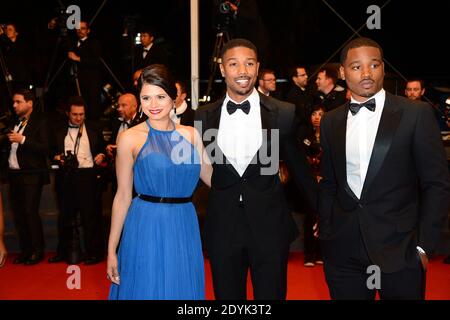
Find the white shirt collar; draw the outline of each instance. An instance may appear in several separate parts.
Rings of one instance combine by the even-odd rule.
[[[250,109],[250,113],[252,113],[258,111],[259,113],[260,105],[260,98],[258,92],[254,87],[253,90],[251,94],[245,99],[244,99],[241,103],[247,100],[249,101],[251,107]],[[240,104],[229,97],[228,93],[227,91],[226,96],[222,107],[225,108],[229,100],[237,104]],[[239,114],[237,111],[230,116],[237,114]],[[241,110],[236,110],[242,112],[244,112]],[[225,113],[228,114],[228,113],[229,112]]]

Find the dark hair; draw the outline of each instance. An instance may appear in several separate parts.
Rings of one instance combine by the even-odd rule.
[[[177,95],[177,90],[172,76],[169,70],[165,65],[159,64],[153,64],[144,68],[139,79],[138,93],[140,93],[144,84],[148,84],[157,86],[161,88],[169,95],[172,100],[175,100]]]
[[[180,87],[181,94],[182,93],[186,93],[187,95],[187,86],[185,82],[180,80],[177,80],[176,82]]]
[[[338,77],[337,70],[334,68],[330,66],[325,66],[319,69],[319,73],[321,72],[325,72],[325,76],[332,79],[334,84],[336,84]]]
[[[383,59],[383,51],[381,47],[378,43],[373,40],[369,38],[360,37],[352,40],[342,49],[340,56],[340,62],[342,66],[344,64],[348,54],[348,50],[363,47],[371,47],[378,48],[380,52],[382,61]]]
[[[148,26],[143,26],[140,31],[141,34],[145,33],[149,34],[149,35],[154,37],[155,33],[154,29],[152,27]]]
[[[291,78],[297,76],[297,69],[302,68],[307,72],[307,68],[303,65],[298,65],[296,66],[295,66],[289,69],[289,77]]]
[[[259,71],[258,76],[258,80],[263,80],[263,78],[265,74],[273,74],[275,77],[275,73],[274,70],[268,69],[261,69],[263,70]]]
[[[82,20],[81,19],[80,24],[83,23],[85,23],[88,30],[89,28],[90,30],[90,25],[88,21],[84,20]]]
[[[310,116],[312,116],[312,115],[315,111],[322,110],[325,112],[326,112],[326,109],[324,105],[322,104],[316,104],[314,105],[313,105],[311,109]]]
[[[35,100],[35,96],[32,90],[24,88],[22,88],[14,90],[13,95],[21,95],[23,96],[25,101],[32,101],[34,105]]]
[[[425,84],[424,80],[423,80],[419,78],[410,78],[412,79],[408,79],[406,85],[411,82],[419,82],[422,90],[423,88],[424,90]]]
[[[16,32],[19,33],[19,30],[17,24],[12,22],[9,22],[5,24],[6,27],[10,25],[13,26]]]
[[[70,112],[72,106],[81,106],[85,108],[85,103],[84,99],[80,96],[73,96],[69,98],[67,104],[67,111]]]
[[[254,51],[257,57],[258,55],[256,46],[250,41],[246,39],[241,38],[237,38],[231,40],[226,43],[225,44],[222,48],[220,55],[221,60],[223,60],[224,54],[229,50],[238,47],[244,47],[250,49]]]

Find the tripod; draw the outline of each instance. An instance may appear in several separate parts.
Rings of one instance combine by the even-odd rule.
[[[0,63],[1,71],[5,81],[5,85],[7,89],[9,97],[9,100],[13,101],[12,100],[13,91],[11,83],[13,80],[12,76],[9,72],[4,56],[3,51],[0,43]],[[4,110],[1,110],[1,112],[5,111],[5,115],[10,115],[10,108],[6,106]]]
[[[224,44],[230,40],[230,37],[227,31],[220,31],[216,34],[216,38],[212,55],[210,69],[210,77],[209,77],[207,89],[206,94],[206,99],[208,99],[209,98],[217,69],[218,64],[222,63],[220,56],[222,49]]]

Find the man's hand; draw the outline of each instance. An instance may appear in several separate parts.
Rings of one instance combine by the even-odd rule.
[[[106,150],[108,157],[113,158],[114,156],[114,152],[117,148],[117,145],[109,144],[108,146],[107,144]]]
[[[74,61],[79,62],[81,61],[80,57],[75,54],[75,53],[71,51],[69,52],[68,53],[68,58]]]
[[[7,134],[8,138],[11,143],[22,143],[22,141],[24,137],[21,133],[13,132]]]
[[[0,267],[3,267],[4,263],[5,265],[7,254],[8,254],[5,246],[2,240],[0,240]],[[3,236],[1,235],[0,235],[1,238]]]
[[[94,161],[96,165],[100,165],[104,160],[105,159],[105,155],[103,154],[99,154],[95,157]]]
[[[427,255],[423,250],[419,250],[418,248],[418,252],[422,265],[422,266],[425,272],[427,271],[428,262],[429,262]]]
[[[313,227],[314,235],[314,237],[318,238],[319,236],[319,229],[318,222],[316,222]]]

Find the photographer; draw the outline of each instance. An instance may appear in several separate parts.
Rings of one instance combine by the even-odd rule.
[[[8,171],[10,187],[10,202],[14,220],[20,244],[21,254],[13,260],[14,264],[34,265],[40,262],[44,257],[44,243],[43,228],[39,212],[39,207],[43,186],[50,182],[48,173],[47,160],[49,149],[48,143],[49,139],[48,123],[46,118],[34,109],[35,97],[32,91],[25,89],[14,91],[13,98],[13,108],[19,121],[7,135],[9,143]]]
[[[72,97],[68,104],[68,121],[55,129],[53,145],[54,159],[59,164],[59,169],[56,174],[56,179],[55,183],[60,211],[58,222],[58,245],[57,254],[49,259],[49,263],[53,263],[67,260],[70,253],[70,245],[73,232],[72,222],[76,219],[77,213],[80,212],[81,224],[83,230],[85,249],[85,257],[84,261],[86,265],[98,263],[103,260],[104,248],[102,233],[102,215],[100,211],[99,183],[97,169],[105,160],[104,149],[104,143],[102,131],[89,121],[85,121],[85,103],[81,97]]]
[[[20,37],[15,24],[10,23],[6,24],[0,25],[0,52],[1,58],[4,62],[0,76],[0,110],[2,115],[8,110],[12,97],[10,97],[11,91],[21,88],[29,87],[31,83],[30,63],[31,57],[29,48],[23,39]]]
[[[96,39],[89,37],[91,29],[86,21],[81,21],[79,30],[77,28],[77,42],[73,43],[72,47],[68,53],[68,58],[71,63],[72,61],[72,72],[76,78],[77,76],[81,96],[85,98],[87,107],[86,110],[87,118],[91,120],[99,120],[102,112],[101,97],[101,82],[102,78],[101,65],[101,49],[100,44]]]

